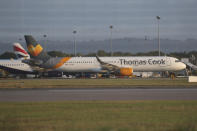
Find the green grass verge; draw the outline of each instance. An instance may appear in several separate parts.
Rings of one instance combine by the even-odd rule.
[[[18,79],[20,80],[14,79],[1,79],[0,82],[0,88],[62,88],[60,87],[67,88],[73,88],[78,87],[76,88],[85,87],[121,87],[148,86],[185,86],[183,87],[192,86],[197,86],[197,83],[188,83],[188,80],[185,78],[181,78],[173,80],[164,78],[165,79],[158,79],[154,78],[156,79]]]
[[[0,130],[4,131],[8,130],[33,131],[46,131],[55,130],[78,131],[197,131],[197,101],[106,101],[67,101],[65,102],[39,102],[35,103],[27,102],[0,102]]]

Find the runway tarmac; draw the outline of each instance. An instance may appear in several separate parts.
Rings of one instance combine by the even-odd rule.
[[[0,101],[3,102],[23,102],[36,101],[34,102],[41,101],[53,101],[80,100],[113,100],[117,101],[120,100],[197,100],[197,88],[165,88],[160,88],[109,88],[91,88],[79,89],[81,88],[75,89],[1,89],[0,92]]]

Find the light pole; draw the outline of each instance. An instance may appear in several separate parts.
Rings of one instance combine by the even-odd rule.
[[[74,55],[76,58],[76,39],[75,34],[78,32],[75,30],[73,31],[74,37]]]
[[[46,43],[47,39],[47,35],[45,34],[43,35],[44,39],[44,50],[46,50],[46,45],[47,41]]]
[[[159,26],[160,22],[159,20],[161,19],[160,16],[156,16],[156,17],[158,21],[158,52],[160,57],[160,24]]]
[[[111,56],[113,56],[112,45],[112,33],[113,25],[110,25],[110,48]]]

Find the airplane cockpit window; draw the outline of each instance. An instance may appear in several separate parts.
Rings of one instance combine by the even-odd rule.
[[[180,60],[175,60],[176,63],[181,62]]]

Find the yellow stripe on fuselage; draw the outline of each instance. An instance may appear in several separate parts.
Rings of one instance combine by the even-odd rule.
[[[61,59],[59,63],[56,64],[53,68],[55,69],[60,67],[72,57],[65,57]]]
[[[41,53],[43,49],[39,43],[38,46],[37,44],[35,48],[33,45],[29,45],[28,47],[28,51],[29,51],[31,55],[36,56],[37,56]]]

